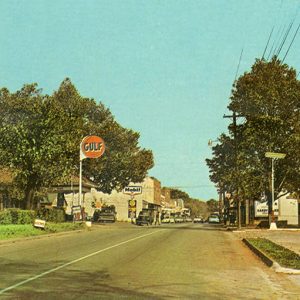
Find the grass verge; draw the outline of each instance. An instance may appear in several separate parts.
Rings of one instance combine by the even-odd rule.
[[[300,256],[296,253],[277,244],[267,239],[263,238],[248,238],[247,240],[254,246],[281,265],[283,267],[295,269],[300,269]]]
[[[46,223],[45,229],[44,230],[33,227],[34,226],[30,224],[18,225],[0,225],[0,240],[5,240],[13,238],[17,238],[34,236],[46,234],[50,233],[54,233],[81,229],[85,228],[83,223]]]

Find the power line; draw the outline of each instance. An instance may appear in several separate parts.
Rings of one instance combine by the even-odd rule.
[[[294,22],[294,19],[290,24],[286,32],[279,48],[276,54],[277,58],[278,57],[282,49],[289,34]]]
[[[282,61],[283,63],[287,55],[288,54],[291,47],[294,41],[300,27],[300,24],[299,24],[295,33],[291,42],[285,55]]]
[[[278,30],[277,34],[277,38],[274,39],[272,46],[269,52],[269,54],[267,59],[268,61],[271,55],[273,50],[273,55],[274,55],[277,49],[277,45],[275,44],[280,44],[280,40],[281,40],[284,34],[285,26],[285,25],[281,27]]]
[[[240,65],[242,57],[243,52],[243,48],[242,47],[241,54],[240,55],[238,64],[235,76],[234,82],[235,82],[237,77]]]
[[[262,59],[264,59],[265,54],[270,41],[274,28],[274,25],[271,31],[266,45],[262,56]]]

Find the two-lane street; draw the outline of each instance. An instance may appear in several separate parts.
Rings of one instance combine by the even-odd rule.
[[[300,290],[289,281],[286,276],[275,273],[259,261],[232,233],[224,231],[218,226],[186,223],[147,227],[140,227],[129,224],[119,224],[96,226],[90,231],[78,232],[11,243],[0,244],[1,267],[0,296],[4,299],[122,299],[166,299],[170,298],[187,299],[297,299]]]

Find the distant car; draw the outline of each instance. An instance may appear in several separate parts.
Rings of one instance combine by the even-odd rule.
[[[202,217],[198,216],[199,217],[194,217],[193,222],[196,223],[203,223],[204,221]]]
[[[193,221],[192,218],[188,217],[184,220],[187,222],[192,222]]]
[[[161,220],[161,223],[170,223],[170,218],[168,217],[164,218]]]
[[[174,217],[171,217],[169,218],[170,222],[168,223],[175,223],[175,221]]]
[[[183,223],[184,221],[184,219],[182,217],[178,216],[176,217],[175,218],[175,223]]]
[[[220,219],[218,215],[210,215],[208,219],[208,222],[211,223],[220,223]]]

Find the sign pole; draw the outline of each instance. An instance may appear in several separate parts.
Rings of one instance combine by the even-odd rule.
[[[83,159],[88,158],[97,158],[103,155],[103,154],[105,150],[105,144],[103,139],[97,136],[87,136],[81,141],[80,148],[80,156],[79,177],[79,195],[78,200],[80,208],[81,209],[82,204],[82,163]],[[82,214],[82,210],[81,210],[81,214]]]
[[[271,209],[272,207],[271,214],[271,223],[275,223],[273,224],[274,228],[276,228],[276,224],[274,218],[274,203],[275,199],[274,184],[274,159],[276,158],[272,158],[272,176],[271,174],[272,178],[272,204],[270,205],[272,205]]]
[[[270,228],[271,229],[277,229],[277,226],[275,221],[274,210],[275,195],[274,186],[274,176],[275,178],[274,172],[275,174],[274,167],[274,161],[277,159],[284,159],[286,155],[285,153],[266,152],[265,155],[265,157],[273,159],[272,160],[272,164],[271,183],[271,190],[272,195],[271,204],[271,221],[269,216]]]
[[[80,168],[79,173],[80,173],[79,176],[79,204],[81,207],[82,201],[82,160],[80,157],[80,166],[79,170]]]

